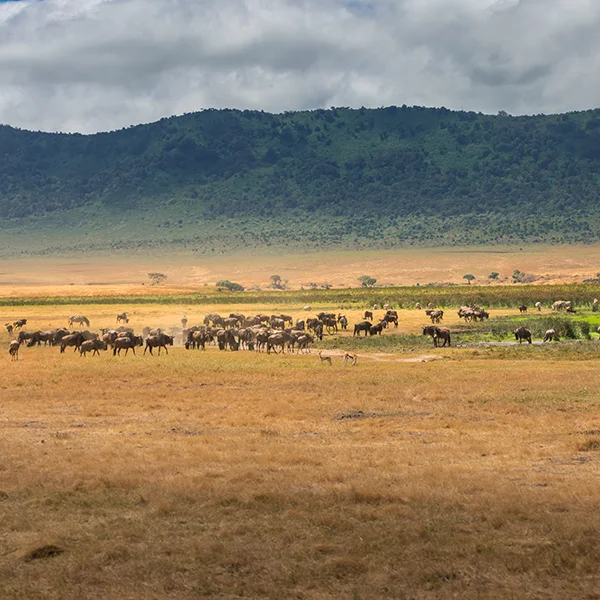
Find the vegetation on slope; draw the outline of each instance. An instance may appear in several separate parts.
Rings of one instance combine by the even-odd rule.
[[[388,243],[437,241],[444,244],[508,240],[551,241],[593,241],[596,237],[594,224],[600,212],[598,202],[600,151],[600,110],[549,116],[515,117],[403,106],[378,109],[333,109],[275,115],[256,111],[208,110],[108,133],[89,135],[40,133],[0,126],[0,216],[6,226],[20,219],[79,209],[84,222],[99,214],[136,216],[154,214],[153,233],[146,232],[130,239],[168,238],[177,244],[177,235],[164,233],[170,228],[184,228],[183,239],[194,239],[190,225],[201,227],[208,221],[228,221],[230,230],[250,238],[243,243],[279,244],[301,226],[303,245],[365,241],[369,247],[385,236]],[[260,224],[268,222],[277,232],[262,231]],[[334,224],[332,234],[322,224],[323,220]],[[251,221],[251,232],[242,225]]]

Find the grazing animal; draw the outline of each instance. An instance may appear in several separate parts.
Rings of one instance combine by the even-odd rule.
[[[567,310],[572,307],[572,302],[570,301],[558,300],[560,301],[556,301],[551,305],[552,310],[558,311],[563,310]]]
[[[527,313],[528,309],[528,307],[524,304],[520,306],[519,305],[519,310],[521,314],[526,313]]]
[[[388,324],[392,323],[394,324],[394,328],[397,329],[398,327],[398,317],[396,311],[389,311],[384,315],[383,320],[384,323],[386,328]]]
[[[117,324],[121,322],[125,323],[125,324],[129,323],[129,319],[126,312],[122,312],[124,313],[117,314],[116,321]]]
[[[381,322],[376,325],[372,326],[369,330],[369,334],[372,336],[377,335],[382,335],[382,332],[385,326],[386,326],[385,321],[379,321]]]
[[[68,320],[68,327],[72,327],[75,323],[81,326],[84,325],[88,328],[90,326],[90,322],[88,318],[84,316],[70,316]]]
[[[531,331],[524,327],[525,326],[521,326],[514,330],[515,339],[521,344],[524,340],[531,344],[532,344],[532,336]]]
[[[108,347],[106,343],[101,340],[97,339],[95,340],[89,340],[82,343],[79,349],[80,356],[86,357],[88,352],[92,352],[92,355],[99,355],[101,350],[106,351]]]
[[[5,327],[6,327],[8,333],[11,334],[12,334],[14,327],[11,323],[5,323]]]
[[[324,356],[322,355],[322,351],[319,351],[318,354],[321,365],[328,362],[329,366],[332,366],[332,360],[330,356]]]
[[[143,340],[142,336],[127,336],[125,337],[118,337],[114,340],[113,347],[113,356],[120,355],[121,350],[125,349],[125,354],[126,356],[130,348],[135,356],[135,347],[139,347],[143,346]]]
[[[43,341],[46,347],[48,344],[52,345],[56,331],[48,331],[44,332],[40,331],[37,331],[32,334],[29,342],[27,347],[31,347],[37,344],[39,347]]]
[[[415,304],[415,308],[418,310],[422,310],[422,305],[418,302]]]
[[[311,311],[312,309],[310,305],[305,305],[303,308],[304,311]]]
[[[168,355],[167,345],[173,346],[173,342],[174,338],[163,333],[158,335],[150,336],[146,339],[146,346],[144,349],[144,356],[147,350],[150,350],[150,354],[153,355],[153,348],[158,348],[158,355],[159,354],[162,347]],[[138,345],[143,345],[143,342]]]
[[[555,330],[556,329],[550,329],[545,332],[545,336],[544,337],[543,342],[560,341],[560,340]]]
[[[373,312],[371,311],[365,311],[364,314],[364,319],[367,320],[373,321]]]
[[[20,346],[20,343],[16,340],[12,340],[9,345],[9,354],[11,357],[11,361],[15,361],[18,360],[18,354]]]
[[[338,323],[336,318],[334,318],[328,317],[323,320],[323,323],[327,330],[329,334],[337,333],[338,329],[337,323],[338,325]]]
[[[539,301],[535,303],[535,306],[539,313],[542,309],[542,305]]]
[[[433,338],[434,347],[439,347],[439,340],[443,341],[442,347],[446,346],[446,344],[451,347],[451,336],[449,328],[441,328],[434,325],[423,327],[423,335],[427,335]]]
[[[77,351],[83,342],[86,341],[82,333],[68,334],[61,338],[60,343],[60,353],[64,353],[66,347],[74,347],[74,351]]]
[[[389,311],[391,307],[391,305],[389,304],[384,304],[383,307],[384,310]]]
[[[15,329],[19,329],[26,325],[27,323],[27,319],[22,319],[15,321],[13,324],[13,328]]]
[[[270,354],[271,350],[277,353],[276,347],[279,346],[281,347],[281,353],[285,352],[285,345],[291,343],[291,335],[284,331],[281,331],[268,336],[266,347],[267,347],[267,354]]]
[[[348,362],[350,362],[352,367],[357,365],[357,355],[353,353],[347,352],[343,354],[344,366],[347,366]]]
[[[439,310],[429,309],[425,311],[426,313],[430,318],[432,323],[440,323],[442,319],[443,321],[444,310]]]
[[[363,331],[365,332],[365,337],[368,335],[372,326],[372,323],[368,321],[363,321],[363,322],[356,324],[355,323],[353,336],[357,336],[356,335],[360,336],[360,332]]]

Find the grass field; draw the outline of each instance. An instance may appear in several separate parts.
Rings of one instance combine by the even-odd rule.
[[[169,355],[82,358],[69,350],[61,355],[57,348],[22,348],[19,362],[11,362],[5,352],[0,389],[0,523],[0,598],[137,598],[450,598],[599,598],[600,527],[597,512],[600,499],[600,381],[598,340],[540,346],[434,349],[425,338],[391,353],[345,337],[327,337],[324,346],[334,365],[320,365],[315,353],[306,356],[171,349]],[[306,316],[301,305],[280,304],[129,304],[132,326],[176,326],[184,313],[193,324],[206,312],[287,312],[295,317]],[[60,326],[72,312],[88,315],[92,329],[113,324],[118,305],[5,306],[0,309],[1,322],[29,318],[28,329]],[[402,310],[398,333],[418,335],[425,319],[422,311]],[[358,367],[344,367],[336,349],[349,343],[360,352]],[[515,307],[492,309],[490,322],[519,315]],[[459,325],[455,310],[449,310],[444,323],[455,331]],[[363,309],[345,311],[354,323]],[[5,349],[10,337],[2,330],[0,344]],[[585,313],[574,318],[595,320],[595,315]],[[339,302],[317,306],[337,310]]]
[[[197,292],[205,285],[213,286],[217,281],[227,279],[247,286],[268,286],[271,275],[279,274],[294,290],[313,282],[320,285],[328,283],[336,287],[358,286],[357,277],[365,274],[376,278],[379,284],[409,286],[434,282],[465,283],[464,274],[474,274],[477,283],[486,283],[491,272],[499,272],[499,282],[510,282],[515,269],[537,277],[536,283],[572,283],[595,277],[600,268],[600,246],[542,246],[526,247],[480,247],[389,250],[353,252],[316,252],[300,254],[283,254],[279,252],[268,255],[251,253],[216,257],[200,257],[192,251],[176,252],[168,249],[152,254],[113,254],[109,256],[55,255],[44,257],[0,258],[0,296],[15,296],[33,293],[32,286],[38,287],[36,294],[51,295],[77,295],[127,293],[149,294],[147,273],[159,270],[167,275],[167,281],[158,289]]]

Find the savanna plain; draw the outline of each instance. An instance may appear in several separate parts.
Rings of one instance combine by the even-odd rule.
[[[445,306],[444,324],[453,331],[453,347],[437,348],[420,334],[426,315],[405,303],[399,311],[399,329],[383,331],[382,341],[352,339],[352,332],[328,335],[306,355],[169,348],[169,354],[113,356],[111,351],[84,358],[69,348],[62,355],[57,347],[23,347],[14,363],[4,350],[0,380],[0,598],[113,598],[445,598],[600,598],[600,371],[600,342],[597,337],[548,344],[498,345],[473,342],[498,320],[523,318],[526,325],[551,313],[546,301],[542,313],[520,317],[516,304],[492,307],[486,324],[460,324],[454,304]],[[32,303],[0,306],[2,323],[28,318],[28,330],[65,326],[70,314],[86,314],[93,330],[114,326],[116,313],[127,309],[132,327],[177,327],[183,314],[195,325],[207,312],[284,312],[296,318],[309,316],[292,293],[282,292],[277,302],[220,303],[219,298],[191,303],[172,290],[170,303],[138,303],[132,296],[123,308],[108,301],[81,305],[36,303],[45,287],[22,284],[17,293]],[[331,290],[310,308],[347,313],[351,325],[361,320],[368,299],[350,305]],[[340,347],[358,353],[358,366],[343,366]],[[572,319],[597,318],[584,303]],[[321,348],[333,364],[321,363],[316,354]],[[5,350],[11,337],[3,328],[0,343]],[[116,283],[104,296],[126,293]],[[460,291],[464,304],[477,289]]]

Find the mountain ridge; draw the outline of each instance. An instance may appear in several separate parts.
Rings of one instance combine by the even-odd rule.
[[[228,231],[247,235],[250,221],[260,238],[262,228],[274,227],[284,239],[296,229],[302,233],[299,245],[351,245],[359,239],[371,248],[384,239],[386,245],[530,242],[595,242],[600,214],[600,110],[536,116],[509,116],[405,106],[374,109],[335,108],[272,114],[266,112],[210,109],[115,131],[92,134],[33,132],[0,125],[0,229],[26,233],[52,222],[52,233],[58,237],[63,223],[81,218],[70,230],[84,236],[97,231],[110,245],[112,230],[125,214],[131,223],[146,223],[139,233],[126,232],[125,240],[178,242],[173,230],[181,229],[183,242],[203,244],[194,231],[214,230],[217,223],[228,223]],[[338,232],[328,241],[327,222]]]

